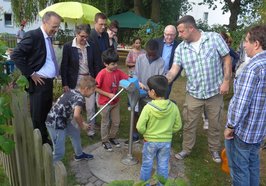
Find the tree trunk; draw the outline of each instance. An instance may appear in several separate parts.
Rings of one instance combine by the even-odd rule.
[[[160,0],[152,0],[152,4],[151,17],[152,20],[157,23],[158,22],[160,21]]]
[[[233,31],[237,29],[237,26],[238,16],[241,12],[240,13],[241,9],[240,6],[241,0],[236,0],[233,2],[230,0],[224,0],[226,4],[227,2],[229,9],[229,10],[231,14],[229,19],[229,23],[228,27],[230,31]]]
[[[140,16],[144,16],[143,8],[142,7],[142,0],[134,0],[134,12],[138,15]]]

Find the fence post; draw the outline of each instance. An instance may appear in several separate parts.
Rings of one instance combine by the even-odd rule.
[[[67,186],[67,174],[64,164],[60,161],[59,161],[54,164],[55,172],[55,178],[56,186]]]
[[[34,137],[34,147],[35,157],[36,164],[35,162],[36,168],[36,181],[38,186],[43,186],[45,185],[44,172],[43,153],[41,152],[43,151],[42,146],[42,139],[41,134],[39,129],[34,129],[33,133]]]
[[[12,120],[13,125],[14,129],[14,140],[16,144],[15,145],[16,158],[18,175],[19,181],[19,185],[29,185],[29,174],[28,167],[27,150],[26,145],[27,147],[26,139],[25,141],[26,137],[25,123],[29,121],[27,119],[29,116],[29,112],[27,108],[28,104],[26,93],[22,92],[15,92],[17,93],[12,93],[12,101],[11,106],[14,117]]]
[[[26,135],[24,141],[25,139],[27,146],[26,144],[27,152],[28,165],[25,165],[28,167],[29,175],[29,181],[30,185],[38,185],[38,183],[36,181],[36,177],[31,175],[35,175],[36,171],[35,161],[36,155],[35,157],[34,145],[33,128],[33,126],[32,121],[30,117],[27,117],[27,119],[25,125],[25,133]]]
[[[45,182],[45,186],[53,186],[55,185],[55,181],[54,170],[53,163],[52,152],[51,148],[49,144],[45,143],[44,145],[43,143],[43,162],[44,166]]]

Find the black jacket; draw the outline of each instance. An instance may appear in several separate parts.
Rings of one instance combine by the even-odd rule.
[[[72,41],[69,41],[64,45],[61,66],[61,71],[62,85],[65,86],[69,86],[69,88],[74,89],[76,86],[78,77],[79,67],[79,57],[78,50],[76,47],[72,47]],[[94,43],[89,42],[89,46],[86,47],[87,49],[88,69],[89,68],[90,75],[95,78],[97,70],[98,71],[99,71],[98,62],[96,57],[96,53]]]
[[[98,40],[98,36],[99,38],[98,34],[95,29],[92,29],[89,37],[89,41],[93,42],[95,47],[97,57],[96,55],[96,57],[98,62],[99,62],[98,66],[99,68],[97,72],[96,70],[96,75],[98,74],[101,69],[105,68],[105,67],[102,61],[101,54],[102,56],[102,50],[101,52]],[[102,36],[105,44],[106,49],[110,48],[109,39],[108,33],[107,32],[103,32],[101,38]]]
[[[24,75],[28,78],[30,78],[30,75],[34,72],[40,70],[45,63],[46,59],[46,52],[45,39],[42,32],[40,28],[38,28],[38,29],[27,32],[26,33],[24,37],[14,50],[11,56],[12,62],[13,60],[18,69],[19,68],[23,75]]]
[[[169,70],[171,69],[173,62],[175,51],[176,47],[182,42],[175,40],[174,40],[172,49],[169,63]],[[159,55],[162,57],[164,45],[164,39],[163,37],[161,38],[156,39],[159,44]],[[176,76],[174,80],[176,80],[180,75],[182,70],[182,66],[179,72]]]

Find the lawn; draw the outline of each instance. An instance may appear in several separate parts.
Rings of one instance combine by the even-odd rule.
[[[209,153],[207,143],[207,131],[202,129],[203,123],[202,121],[198,124],[197,138],[196,143],[191,155],[184,160],[185,164],[185,173],[191,185],[202,186],[210,185],[221,186],[230,186],[230,180],[229,176],[222,172],[221,168],[221,164],[217,164],[213,162]],[[128,137],[130,118],[130,113],[127,109],[127,95],[124,93],[122,93],[121,100],[121,123],[119,133],[119,138],[125,139]],[[186,78],[180,77],[174,84],[172,92],[170,96],[171,100],[175,100],[181,112],[182,112],[182,106],[184,102],[185,94],[185,88]],[[68,175],[68,185],[78,185],[75,179],[75,176],[71,173],[69,164],[73,157],[73,150],[69,139],[66,144],[66,153],[65,157],[63,161],[67,169]],[[261,186],[266,186],[266,150],[262,150],[261,155],[262,159],[261,164]],[[99,129],[93,139],[88,137],[85,132],[82,132],[82,142],[83,146],[87,146],[95,143],[100,141]],[[182,140],[182,130],[173,136],[173,149],[176,153],[181,150]],[[225,102],[225,107],[224,111],[222,127],[225,125],[226,117],[226,113],[229,101],[232,95],[231,93],[224,98]],[[7,181],[0,168],[0,185],[8,185]],[[100,123],[100,117],[97,117],[97,123]],[[121,65],[122,70],[126,71],[126,69]],[[221,140],[223,140],[223,135],[221,135]]]

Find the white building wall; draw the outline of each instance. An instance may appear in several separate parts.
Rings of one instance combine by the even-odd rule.
[[[11,2],[10,0],[0,0],[0,33],[3,33],[16,34],[17,32],[20,28],[20,26],[16,26],[16,25],[13,19],[13,14],[12,17],[12,21],[10,25],[6,25],[5,22],[5,13],[11,13],[12,15]],[[31,30],[37,28],[41,25],[41,19],[39,16],[36,21],[33,23],[26,23],[26,25],[24,29],[26,31]],[[4,11],[1,11],[2,10]]]
[[[218,2],[214,2],[217,6],[218,7],[214,10],[208,8],[208,5],[199,5],[197,4],[203,1],[201,0],[189,0],[189,2],[194,2],[195,4],[196,5],[192,5],[192,10],[187,13],[187,15],[191,15],[192,16],[197,20],[202,19],[200,20],[204,21],[204,13],[207,13],[208,15],[207,24],[210,26],[217,24],[223,25],[224,24],[229,24],[229,21],[230,13],[228,13],[222,14],[222,10],[221,9],[223,5]]]

